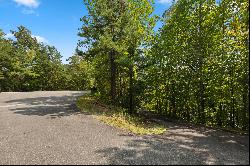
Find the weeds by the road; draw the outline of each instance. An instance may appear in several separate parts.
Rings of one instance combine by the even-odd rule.
[[[77,104],[78,108],[82,111],[93,115],[99,120],[109,125],[123,129],[131,132],[135,134],[144,135],[161,134],[165,132],[166,128],[162,125],[152,122],[149,121],[141,117],[134,115],[133,116],[127,113],[125,109],[115,107],[104,104],[94,97],[89,95],[85,95],[78,99]]]

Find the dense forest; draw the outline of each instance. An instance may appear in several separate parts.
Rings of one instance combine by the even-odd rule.
[[[109,104],[125,108],[130,114],[134,114],[141,109],[150,111],[165,117],[212,126],[227,127],[245,130],[249,130],[249,24],[249,0],[183,0],[173,1],[173,5],[161,17],[154,15],[154,1],[147,0],[84,0],[84,4],[89,13],[81,18],[82,24],[78,34],[81,38],[74,54],[69,60],[69,64],[62,64],[60,54],[55,47],[40,43],[34,38],[29,30],[22,26],[18,27],[18,31],[11,31],[16,39],[4,39],[4,34],[0,31],[0,73],[1,91],[64,90],[79,90],[94,89],[96,97]],[[159,20],[164,24],[159,30],[155,31],[155,25]]]
[[[62,57],[55,47],[38,42],[36,38],[32,36],[31,32],[27,28],[20,26],[17,31],[11,31],[14,36],[14,39],[8,39],[4,38],[4,33],[0,30],[0,64],[1,68],[0,73],[1,91],[24,91],[47,90],[85,90],[89,84],[86,80],[90,80],[88,74],[88,63],[81,61],[82,57],[76,56],[76,54],[68,59],[69,64],[63,64],[61,60]]]

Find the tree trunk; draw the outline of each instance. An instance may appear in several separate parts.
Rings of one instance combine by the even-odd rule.
[[[112,105],[113,103],[115,106],[116,102],[116,67],[114,55],[114,51],[112,50],[110,53],[110,65],[111,71],[110,69],[111,73],[111,81],[110,79],[111,83],[111,90],[110,92]]]
[[[221,57],[221,61],[224,62],[224,58],[225,52],[224,45],[225,29],[226,28],[224,23],[225,21],[225,7],[223,3],[219,4],[222,5],[223,5],[222,12],[222,47],[221,52],[222,50]],[[219,102],[219,107],[217,115],[217,125],[221,127],[223,124],[223,122],[222,119],[223,121],[222,114],[224,118],[224,116],[225,112],[224,114],[223,107],[224,103],[223,102]],[[223,99],[224,99],[224,92],[222,88],[221,87],[220,94],[220,98]],[[221,71],[220,69],[221,75],[224,79],[224,75],[225,75],[223,66],[221,66]],[[221,82],[222,85],[225,82]]]
[[[230,89],[230,93],[231,97],[230,95],[231,105],[230,120],[230,125],[233,129],[235,126],[235,105],[234,90],[234,84],[233,86],[234,80],[234,72],[233,68],[235,67],[232,67],[230,74],[231,79],[230,84],[231,88]]]
[[[247,99],[248,101],[247,93],[245,92],[243,92],[243,106],[244,104],[243,108],[242,113],[243,111],[243,118],[242,116],[243,122],[242,129],[245,130],[249,128],[249,117],[248,119],[249,109],[248,103]],[[245,90],[246,91],[248,91],[246,87]]]
[[[132,114],[134,113],[134,109],[133,98],[133,65],[130,65],[129,70],[129,113]]]
[[[187,106],[186,110],[187,112],[186,113],[188,123],[190,120],[190,106],[188,100],[189,99],[186,99],[186,103],[188,103]],[[186,96],[191,96],[190,93],[190,79],[188,79],[188,87],[187,85],[188,89],[187,87],[187,93],[188,95]]]
[[[177,111],[176,105],[176,101],[175,94],[176,96],[175,87],[175,80],[174,83],[170,84],[172,85],[172,92],[171,97],[172,95],[171,99],[172,113],[171,118],[172,116],[175,120],[177,117],[177,113],[176,115]]]
[[[202,4],[201,0],[200,0],[199,9],[199,37],[198,35],[199,43],[198,41],[199,45],[199,75],[200,79],[199,84],[199,92],[200,90],[199,96],[200,100],[199,101],[199,122],[203,124],[205,123],[205,104],[204,97],[205,97],[204,93],[205,89],[204,85],[203,70],[203,65],[204,58],[203,56],[204,52],[203,48],[202,31],[202,15],[201,10]]]

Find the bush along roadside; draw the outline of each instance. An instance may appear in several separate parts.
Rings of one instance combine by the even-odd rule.
[[[84,112],[92,115],[97,119],[104,123],[124,130],[130,132],[134,134],[143,135],[157,135],[162,134],[167,130],[165,126],[164,125],[153,122],[150,121],[137,115],[131,115],[127,113],[127,110],[120,108],[104,104],[95,97],[91,95],[84,95],[78,99],[77,104],[78,107],[81,112]]]

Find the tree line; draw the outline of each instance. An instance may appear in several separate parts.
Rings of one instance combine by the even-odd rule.
[[[85,0],[84,2],[89,14],[80,19],[83,23],[78,35],[83,38],[79,44],[79,48],[85,48],[80,55],[93,67],[92,78],[97,91],[95,95],[104,101],[127,109],[129,113],[135,113],[140,109],[145,109],[167,117],[213,126],[236,128],[245,130],[249,129],[249,105],[249,56],[249,28],[248,24],[249,18],[249,4],[247,0],[183,0],[173,1],[172,5],[161,18],[152,14],[154,10],[154,2],[150,0]],[[153,29],[158,19],[162,19],[163,25],[156,33]]]
[[[245,130],[249,129],[249,45],[249,4],[247,0],[183,0],[173,1],[172,5],[161,17],[154,15],[154,2],[150,0],[84,0],[84,4],[89,13],[81,18],[82,24],[78,34],[81,38],[73,56],[69,58],[69,64],[62,64],[60,54],[55,47],[38,42],[25,27],[19,26],[18,31],[11,31],[17,40],[3,38],[4,34],[0,32],[0,79],[2,91],[60,90],[76,90],[95,89],[95,96],[106,103],[125,108],[131,114],[135,114],[142,109],[170,118],[212,126],[227,127]],[[154,31],[157,21],[162,21],[163,25],[158,31]]]
[[[37,41],[37,40],[27,28],[20,26],[17,31],[11,31],[14,37],[6,40],[4,32],[0,31],[0,85],[1,91],[21,91],[52,90],[83,90],[87,89],[87,85],[86,78],[88,77],[87,70],[85,70],[88,66],[85,62],[81,61],[81,58],[75,54],[75,55],[69,58],[69,64],[63,64],[61,59],[62,57],[61,55],[55,47]]]

